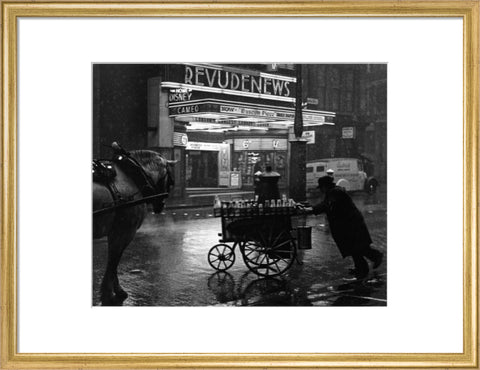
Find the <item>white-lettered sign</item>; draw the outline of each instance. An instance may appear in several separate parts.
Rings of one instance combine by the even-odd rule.
[[[200,142],[195,142],[189,141],[186,146],[186,150],[190,150],[211,151],[220,151],[222,147],[221,143]]]
[[[302,138],[307,140],[307,144],[314,144],[315,142],[315,131],[311,130],[309,131],[303,131],[302,136]]]
[[[342,130],[342,138],[345,139],[354,139],[355,137],[355,128],[353,127],[343,127]]]

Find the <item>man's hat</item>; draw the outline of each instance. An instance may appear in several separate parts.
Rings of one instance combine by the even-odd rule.
[[[334,172],[334,170],[333,169],[329,169],[325,172],[328,174],[333,174]]]
[[[333,178],[330,176],[323,176],[318,179],[318,187],[316,188],[327,187],[331,187],[333,184]]]

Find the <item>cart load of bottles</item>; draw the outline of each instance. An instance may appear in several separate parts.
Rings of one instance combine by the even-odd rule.
[[[294,215],[298,214],[295,201],[292,199],[287,199],[285,195],[280,199],[265,200],[264,202],[258,202],[258,199],[252,200],[221,201],[217,195],[214,202],[214,217],[250,217],[259,216],[282,215]]]

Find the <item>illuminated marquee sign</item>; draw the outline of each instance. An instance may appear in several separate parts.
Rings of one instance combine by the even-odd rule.
[[[212,102],[202,103],[188,102],[188,101],[183,104],[179,103],[169,105],[169,116],[181,116],[198,115],[202,113],[207,113],[216,114],[248,117],[265,119],[275,121],[288,121],[293,122],[295,118],[295,114],[293,110],[289,111],[259,108],[246,106],[224,105]],[[308,112],[303,112],[303,121],[306,123],[318,123],[322,124],[326,122],[326,116],[319,114],[315,114]],[[254,126],[258,126],[261,122],[257,122]],[[227,121],[229,119],[224,119],[223,121]]]
[[[169,102],[182,102],[191,100],[193,92],[189,89],[171,89],[169,92]]]
[[[279,138],[275,139],[271,138],[251,138],[247,139],[234,139],[234,150],[238,151],[247,150],[276,150],[283,151],[287,150],[287,139]]]
[[[276,114],[274,111],[258,109],[248,108],[243,107],[225,106],[221,105],[223,106],[220,106],[220,113],[227,113],[236,114],[255,117],[274,118],[275,118]]]
[[[199,113],[201,110],[200,105],[196,104],[192,104],[194,105],[184,105],[172,108],[170,108],[170,114],[179,115],[186,114]]]
[[[287,97],[294,97],[294,79],[286,77],[259,73],[257,74],[250,74],[246,72],[242,72],[225,68],[205,66],[194,66],[186,65],[183,83],[188,85],[197,86],[203,86],[215,88],[267,95]]]
[[[304,113],[303,116],[303,120],[307,122],[311,122],[324,123],[325,121],[325,116],[308,114],[309,113]]]
[[[189,141],[186,145],[186,150],[190,150],[211,151],[220,151],[224,146],[225,145],[220,143],[200,142],[193,142]]]
[[[254,117],[275,119],[288,120],[294,120],[295,116],[294,112],[285,112],[269,110],[258,109],[239,107],[229,106],[225,106],[221,105],[220,108],[220,113],[227,113],[236,114]],[[308,122],[325,123],[325,116],[303,113],[303,120]]]

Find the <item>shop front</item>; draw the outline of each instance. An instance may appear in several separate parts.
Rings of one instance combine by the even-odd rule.
[[[233,159],[232,164],[233,168],[241,173],[243,187],[253,187],[254,183],[254,176],[258,171],[263,172],[269,166],[281,175],[279,182],[279,187],[286,187],[286,182],[288,177],[287,170],[287,139],[284,137],[278,137],[274,138],[268,137],[252,137],[248,138],[237,138],[233,140]]]
[[[229,185],[225,179],[229,175],[225,173],[228,172],[230,167],[229,150],[228,144],[221,143],[199,142],[189,142],[186,146],[185,163],[186,161],[186,188],[198,188],[205,187],[212,188]]]
[[[178,153],[180,164],[178,171],[183,171],[183,188],[216,188],[253,189],[254,174],[270,166],[281,175],[279,186],[285,189],[288,185],[289,141],[292,134],[295,114],[294,107],[295,78],[251,70],[245,70],[229,66],[194,64],[169,65],[170,69],[164,79],[156,78],[149,81],[149,122],[152,147],[171,148],[172,153]],[[303,111],[304,127],[312,126],[333,125],[334,113],[308,109],[308,105]]]

